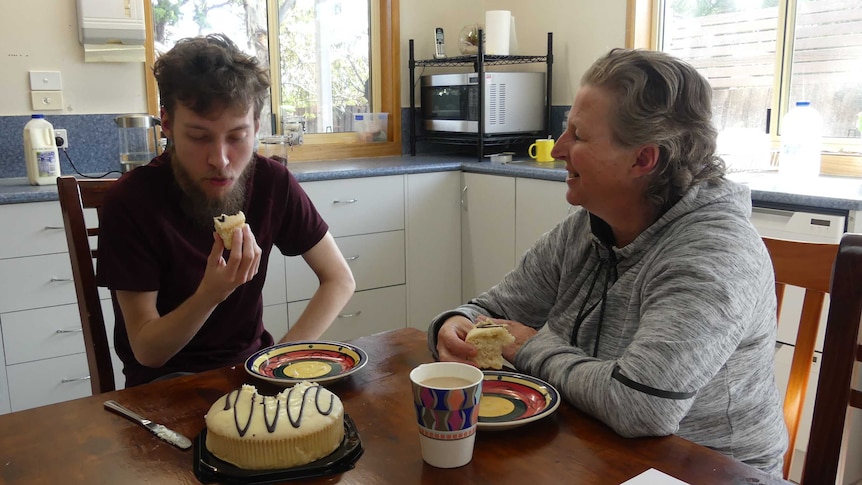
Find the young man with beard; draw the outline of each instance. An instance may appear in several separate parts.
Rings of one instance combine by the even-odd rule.
[[[771,259],[750,221],[751,200],[748,188],[726,180],[724,164],[715,154],[716,131],[712,124],[711,87],[692,66],[661,52],[616,49],[599,59],[584,75],[569,115],[567,128],[551,153],[567,165],[566,200],[578,209],[538,240],[523,256],[519,264],[500,283],[468,303],[436,317],[429,329],[429,347],[442,360],[470,362],[477,350],[464,339],[482,314],[508,326],[516,341],[503,349],[503,356],[523,372],[540,377],[559,389],[569,403],[599,419],[625,437],[677,435],[729,455],[780,478],[787,439],[773,365],[776,324],[776,304]]]
[[[285,166],[253,152],[260,125],[259,116],[269,88],[268,77],[255,58],[243,54],[227,37],[216,35],[182,40],[155,62],[154,71],[160,92],[162,128],[170,142],[167,150],[148,164],[123,175],[107,195],[101,216],[97,276],[99,284],[111,290],[115,316],[115,348],[124,365],[127,387],[171,375],[201,371],[242,362],[251,354],[275,342],[263,326],[261,293],[273,245],[284,255],[302,255],[321,282],[308,307],[286,335],[274,336],[284,341],[319,338],[353,294],[355,284],[351,272],[321,216]],[[213,216],[232,214],[242,210],[248,223],[233,233],[232,250],[225,251],[223,240],[214,232]]]

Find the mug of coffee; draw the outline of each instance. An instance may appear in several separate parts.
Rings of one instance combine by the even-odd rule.
[[[528,154],[530,157],[538,162],[552,162],[555,160],[551,155],[551,151],[554,145],[554,140],[549,138],[550,139],[537,139],[535,143],[531,144],[528,150]]]

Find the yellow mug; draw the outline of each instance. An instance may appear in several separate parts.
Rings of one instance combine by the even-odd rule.
[[[528,154],[530,157],[538,162],[552,162],[555,160],[551,155],[551,151],[554,145],[554,140],[549,138],[550,139],[537,139],[535,143],[531,144],[528,150]]]

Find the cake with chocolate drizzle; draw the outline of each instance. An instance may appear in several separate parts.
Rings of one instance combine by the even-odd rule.
[[[246,385],[223,396],[214,403],[206,415],[206,447],[215,457],[244,469],[257,470],[290,468],[307,464],[324,457],[336,450],[342,442],[344,434],[344,410],[341,400],[333,393],[314,382],[303,381],[273,396],[261,396],[253,385]]]

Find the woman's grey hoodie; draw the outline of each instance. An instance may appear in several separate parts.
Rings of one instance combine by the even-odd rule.
[[[497,285],[465,305],[437,316],[429,327],[429,345],[436,356],[436,334],[444,320],[459,313],[474,321],[479,314],[516,321],[540,330],[518,350],[513,363],[520,371],[542,378],[558,388],[568,402],[602,421],[624,437],[677,435],[745,462],[780,477],[787,437],[773,366],[776,332],[776,307],[773,266],[761,239],[749,220],[751,205],[749,188],[726,180],[696,186],[631,243],[616,249],[608,224],[579,208],[529,248],[515,269]]]

